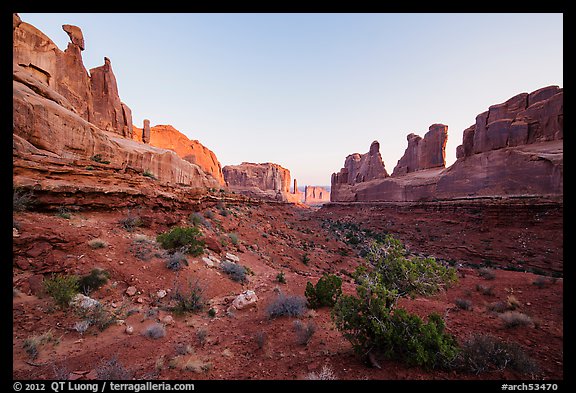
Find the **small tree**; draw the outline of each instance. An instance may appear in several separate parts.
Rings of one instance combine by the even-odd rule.
[[[70,302],[79,291],[79,280],[77,276],[56,275],[44,281],[44,288],[47,294],[53,298],[57,305],[63,308],[67,308]]]
[[[445,332],[444,321],[436,314],[430,314],[426,323],[418,316],[396,308],[397,300],[402,296],[431,295],[456,280],[455,270],[438,264],[433,258],[410,258],[407,252],[399,241],[390,235],[386,235],[382,242],[373,242],[366,257],[367,263],[358,267],[354,274],[357,283],[356,295],[341,295],[332,309],[331,316],[337,328],[352,345],[357,354],[367,357],[373,361],[375,354],[382,355],[386,358],[403,360],[409,364],[432,368],[446,366],[455,359],[458,351],[457,343],[453,336]]]
[[[199,238],[203,235],[199,228],[195,227],[175,227],[169,231],[158,235],[157,240],[162,246],[165,249],[174,250],[179,249],[193,256],[200,256],[204,251],[204,242]]]
[[[324,306],[331,307],[335,304],[342,291],[341,287],[342,283],[342,279],[335,275],[324,274],[319,280],[315,286],[310,282],[308,281],[306,286],[305,293],[308,303],[308,307],[314,309],[319,308]]]

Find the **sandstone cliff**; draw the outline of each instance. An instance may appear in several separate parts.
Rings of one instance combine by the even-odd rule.
[[[14,14],[13,79],[13,132],[14,184],[24,183],[22,167],[38,170],[41,165],[54,166],[56,172],[80,171],[84,175],[83,180],[93,186],[97,183],[103,184],[105,177],[117,178],[112,183],[122,182],[119,174],[131,172],[153,176],[162,184],[179,184],[201,188],[219,185],[212,177],[207,175],[196,165],[181,159],[172,151],[139,143],[124,137],[131,135],[131,114],[129,108],[122,104],[118,96],[116,82],[107,59],[103,68],[95,69],[92,78],[83,66],[81,55],[84,45],[83,37],[79,28],[67,25],[63,26],[72,40],[64,53],[45,35],[33,26],[22,21]],[[34,179],[37,188],[48,187],[49,176]],[[69,186],[79,188],[87,185],[70,176]],[[85,167],[97,168],[98,173],[85,171]]]
[[[563,192],[563,89],[556,86],[548,86],[530,93],[522,93],[500,104],[490,106],[489,110],[478,115],[474,125],[463,131],[463,143],[457,149],[457,161],[448,168],[444,168],[444,149],[446,144],[447,126],[433,124],[424,139],[412,134],[408,136],[409,146],[390,177],[382,176],[361,182],[350,182],[342,181],[349,157],[340,173],[332,175],[332,188],[331,201],[338,202],[363,201],[419,201],[484,197],[519,196],[561,196]]]
[[[220,185],[224,185],[225,183],[220,162],[212,151],[203,145],[197,140],[191,140],[185,135],[170,125],[157,125],[149,128],[149,140],[146,142],[153,146],[171,150],[175,152],[178,156],[191,163],[198,165],[202,170],[216,179]],[[143,142],[143,129],[134,126],[132,139]]]

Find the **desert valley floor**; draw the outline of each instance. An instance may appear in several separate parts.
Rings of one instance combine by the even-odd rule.
[[[455,253],[452,261],[448,256],[464,235],[469,249],[482,246],[501,256],[523,247],[530,259],[530,245],[546,249],[560,259],[563,251],[549,248],[562,243],[562,213],[540,213],[540,222],[514,229],[514,219],[504,228],[495,222],[480,230],[472,224],[483,221],[463,218],[447,235],[431,213],[426,221],[400,214],[384,219],[365,209],[352,215],[350,206],[334,204],[320,209],[282,203],[250,201],[240,203],[231,198],[226,202],[213,202],[191,209],[181,208],[169,210],[146,208],[14,212],[13,379],[94,379],[104,366],[115,363],[136,379],[305,379],[328,368],[336,379],[430,379],[439,380],[478,379],[563,379],[563,278],[550,265],[548,269],[500,269],[507,264],[476,257]],[[368,229],[395,233],[412,252],[439,257],[458,269],[458,283],[434,296],[400,300],[399,306],[424,317],[434,311],[444,317],[448,331],[462,342],[474,334],[488,334],[520,345],[527,355],[537,362],[538,371],[527,375],[508,370],[479,373],[427,370],[394,361],[382,361],[380,370],[364,364],[331,321],[329,307],[308,311],[300,318],[282,317],[270,319],[265,308],[279,293],[303,296],[307,281],[316,283],[325,271],[343,277],[343,293],[354,293],[354,282],[350,275],[362,260],[359,253]],[[42,295],[42,276],[51,273],[86,274],[97,267],[110,273],[107,284],[89,295],[104,304],[115,315],[115,323],[101,331],[93,325],[81,334],[77,324],[81,319],[74,311],[57,309],[51,297]],[[176,225],[192,225],[191,220],[202,230],[207,245],[203,256],[189,258],[179,271],[168,268],[166,254],[155,240],[157,235]],[[166,311],[166,300],[171,292],[190,283],[198,283],[208,304],[202,311],[179,316]],[[534,321],[529,326],[505,327],[494,305],[508,303],[513,299],[517,309]],[[234,281],[213,261],[222,260],[227,253],[236,256],[249,273],[244,283]],[[239,310],[231,308],[232,299],[248,288],[258,296],[257,306]],[[306,345],[299,344],[294,323],[296,318],[316,329]],[[49,332],[52,339],[38,346],[36,359],[26,349],[26,341]],[[165,336],[156,339],[144,336],[144,331],[156,322],[165,326]],[[466,309],[457,306],[458,299],[466,299],[471,307]],[[479,266],[489,266],[492,276],[482,275]],[[286,283],[277,281],[282,271]]]

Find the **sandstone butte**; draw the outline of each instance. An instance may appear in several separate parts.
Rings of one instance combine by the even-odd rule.
[[[448,134],[448,127],[441,124],[433,124],[423,138],[414,134],[408,134],[408,146],[403,156],[398,162],[391,176],[386,173],[379,151],[378,141],[373,142],[368,153],[362,154],[355,153],[346,157],[344,167],[337,173],[332,174],[331,185],[331,202],[355,202],[386,201],[397,202],[451,200],[485,197],[558,197],[563,195],[563,89],[556,86],[548,86],[529,93],[518,94],[503,103],[490,106],[488,110],[478,115],[475,124],[463,131],[463,141],[456,151],[457,160],[449,167],[445,168],[445,150]]]
[[[13,142],[14,186],[33,186],[37,189],[87,189],[110,193],[116,188],[138,193],[142,191],[142,184],[148,189],[145,177],[136,178],[133,174],[146,174],[162,185],[183,185],[198,190],[220,186],[221,180],[206,173],[189,157],[187,161],[171,150],[137,142],[132,139],[133,127],[131,109],[120,100],[115,78],[110,60],[105,58],[103,66],[94,68],[88,72],[83,65],[81,53],[84,48],[84,38],[79,27],[63,25],[70,38],[67,48],[63,52],[43,33],[13,14]],[[203,162],[204,158],[198,158],[197,162]]]
[[[308,205],[318,205],[330,202],[330,192],[324,188],[319,186],[306,186],[304,193],[304,203]]]

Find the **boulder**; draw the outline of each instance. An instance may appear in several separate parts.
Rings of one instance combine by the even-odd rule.
[[[232,302],[232,306],[238,310],[245,309],[256,305],[258,298],[255,293],[255,292],[251,290],[247,290],[238,295]]]
[[[89,297],[82,294],[76,294],[70,302],[70,306],[78,308],[87,309],[91,309],[100,305],[100,302],[97,300]]]
[[[125,294],[131,297],[135,295],[137,292],[137,291],[136,287],[132,286],[130,286],[126,289]]]
[[[230,261],[235,263],[239,263],[240,262],[240,258],[233,254],[227,253],[226,252],[225,258]]]

